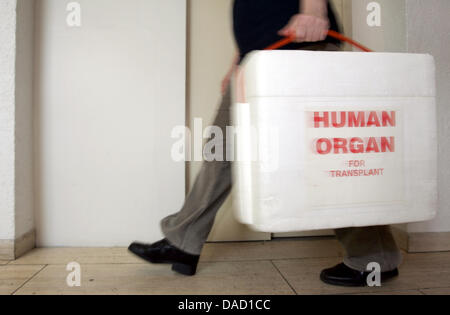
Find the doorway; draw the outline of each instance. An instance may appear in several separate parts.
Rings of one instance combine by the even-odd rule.
[[[51,0],[36,0],[35,76],[36,226],[38,247],[62,246],[71,247],[125,246],[134,240],[155,241],[161,237],[159,219],[180,209],[185,195],[185,164],[173,162],[171,155],[171,130],[178,125],[185,126],[186,26],[186,1],[170,0],[83,0],[73,1]]]

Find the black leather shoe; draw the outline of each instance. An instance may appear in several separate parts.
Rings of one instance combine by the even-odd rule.
[[[138,243],[136,242],[131,244],[128,249],[137,256],[151,263],[160,264],[173,264],[171,269],[181,274],[190,276],[195,275],[199,258],[201,256],[192,255],[184,252],[172,245],[165,239],[150,245]]]
[[[342,263],[332,268],[326,269],[321,272],[320,279],[324,282],[331,285],[352,287],[367,286],[367,278],[370,274],[370,272],[361,272],[350,268]],[[381,273],[381,280],[382,282],[398,276],[399,274],[398,269],[394,269],[396,270]]]

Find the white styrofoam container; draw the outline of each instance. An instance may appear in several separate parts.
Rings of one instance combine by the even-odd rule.
[[[435,67],[433,56],[416,54],[294,51],[257,51],[249,55],[240,66],[235,79],[233,121],[237,133],[236,142],[237,158],[233,165],[235,207],[238,220],[258,231],[271,232],[286,232],[351,227],[373,226],[431,220],[437,213],[437,140],[435,92]]]

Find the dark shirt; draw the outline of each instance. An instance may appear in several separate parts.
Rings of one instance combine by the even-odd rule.
[[[261,50],[283,38],[278,35],[279,30],[285,27],[294,15],[300,13],[300,0],[234,0],[233,15],[233,24],[235,39],[239,48],[241,56],[241,60],[250,52],[254,50]],[[328,2],[328,15],[331,30],[339,31],[335,15],[330,4]],[[291,43],[281,49],[299,49],[311,43]],[[329,37],[324,41],[334,43],[340,45],[339,41]]]

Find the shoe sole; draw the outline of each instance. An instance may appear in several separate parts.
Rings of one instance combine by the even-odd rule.
[[[365,283],[358,284],[354,283],[349,283],[343,282],[336,280],[336,281],[324,278],[322,275],[320,277],[321,281],[327,284],[335,286],[346,287],[364,287],[368,285]]]
[[[368,287],[367,283],[359,283],[361,284],[353,283],[349,283],[336,280],[326,279],[321,273],[320,277],[321,281],[327,284],[335,286],[348,287]],[[385,283],[395,279],[395,278],[399,276],[398,270],[397,272],[393,272],[390,274],[382,276],[381,281],[383,283]]]
[[[172,264],[172,270],[183,275],[190,276],[192,276],[196,274],[196,266],[189,265],[167,260],[158,261],[149,259],[149,258],[133,251],[129,249],[127,250],[130,252],[141,259],[152,264]]]
[[[188,276],[192,276],[196,274],[196,266],[189,265],[180,263],[174,263],[172,266],[172,270],[184,275]]]

